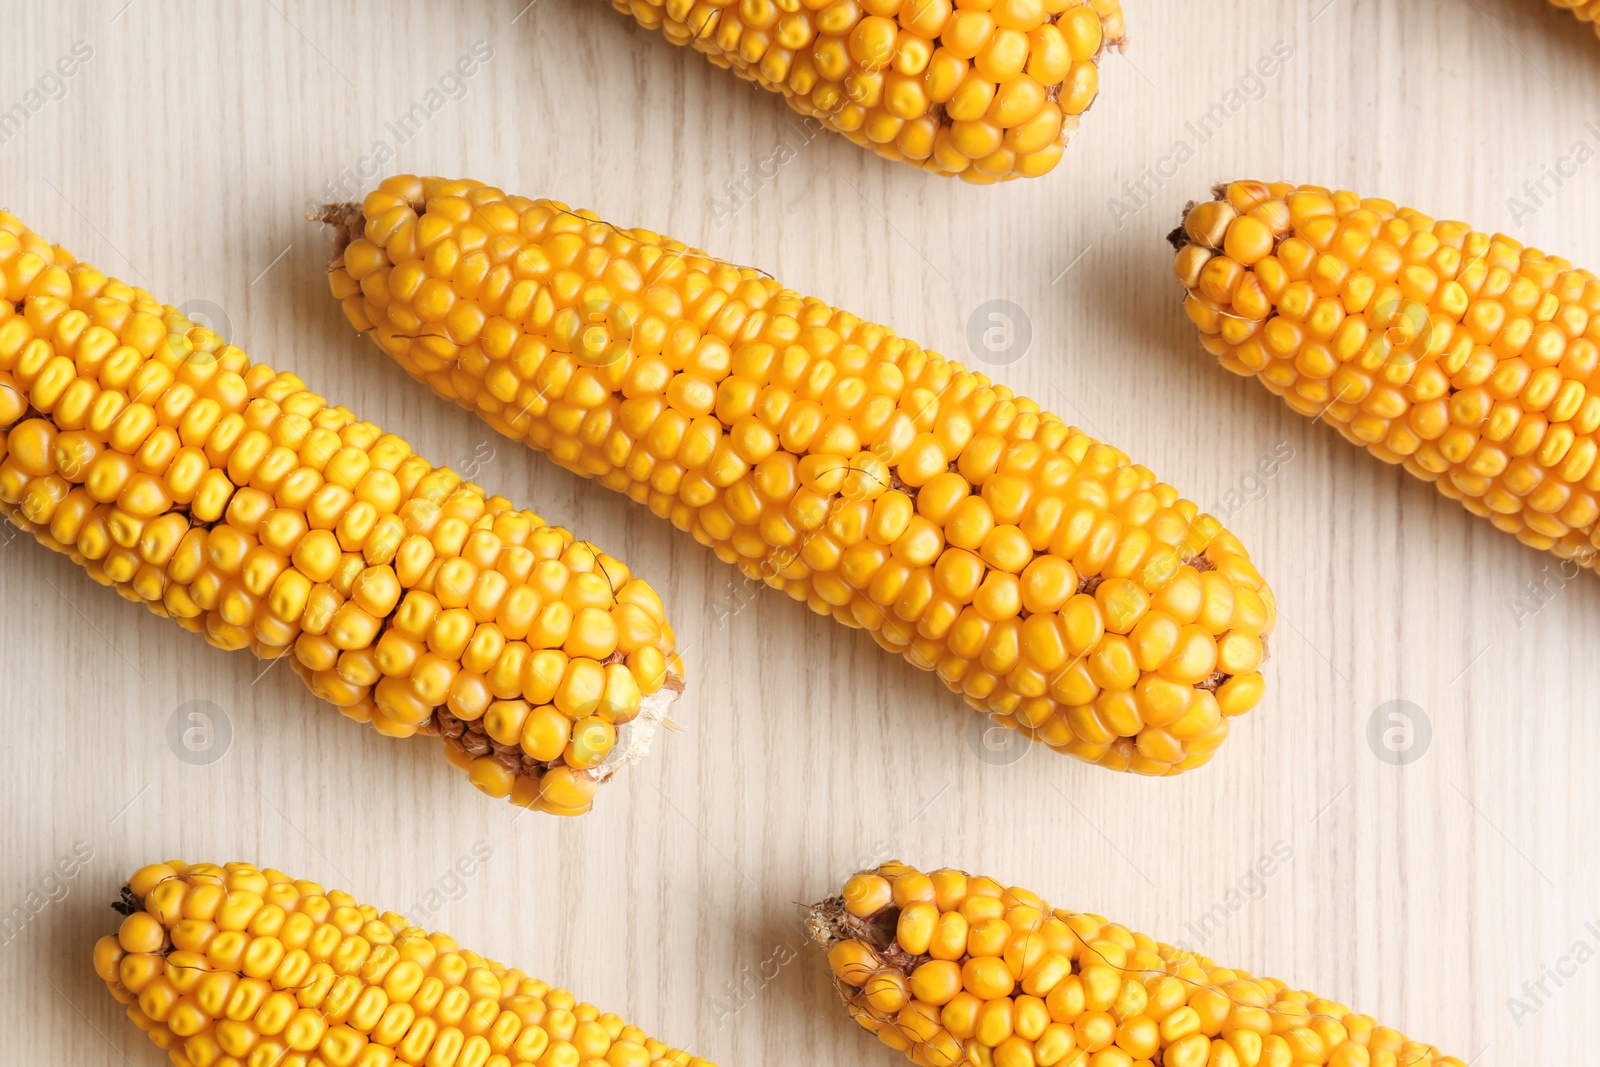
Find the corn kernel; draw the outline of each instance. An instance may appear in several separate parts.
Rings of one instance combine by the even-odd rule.
[[[307,390],[298,378],[257,365],[170,306],[153,315],[150,298],[18,229],[48,289],[27,293],[26,311],[0,304],[1,514],[30,522],[45,545],[80,555],[103,581],[226,648],[251,647],[264,657],[286,652],[314,692],[385,733],[441,733],[453,763],[466,767],[481,759],[474,783],[498,795],[535,795],[555,768],[562,802],[544,807],[575,814],[621,748],[623,762],[642,750],[631,734],[650,732],[679,687],[681,669],[660,600],[617,561],[411,453],[409,446]],[[456,224],[437,233],[430,263],[458,260],[451,279],[396,280],[388,296],[409,290],[421,321],[442,321],[461,342],[504,346],[504,320],[487,315],[463,280],[483,253]],[[563,709],[603,717],[578,737],[526,726],[494,698],[519,696],[524,665],[533,651],[564,648],[562,667],[585,684],[562,694]],[[569,400],[608,395],[589,369],[569,370]],[[506,207],[487,204],[456,221],[516,220]],[[722,374],[714,346],[701,346],[697,369]],[[243,965],[269,973],[280,963],[260,954]],[[120,336],[100,323],[123,323]],[[628,280],[622,267],[606,277]]]
[[[1593,370],[1592,339],[1582,336],[1593,312],[1594,277],[1555,257],[1378,201],[1318,189],[1239,182],[1187,211],[1177,269],[1189,292],[1188,310],[1207,345],[1231,370],[1258,375],[1298,410],[1325,419],[1382,460],[1400,464],[1520,539],[1592,569],[1600,543],[1591,518],[1573,525],[1549,519],[1586,487],[1594,427],[1570,424],[1582,409]],[[1260,659],[1251,640],[1218,634],[1218,670],[1233,680],[1249,678]],[[1252,303],[1248,321],[1238,318],[1240,296],[1248,290]],[[1249,682],[1228,691],[1248,699]]]
[[[1108,50],[1123,48],[1126,36],[1120,0],[981,0],[878,0],[693,2],[689,0],[611,0],[617,10],[680,45],[691,41],[718,65],[785,97],[797,109],[884,156],[978,183],[1040,176],[1056,166],[1072,126],[1062,119],[1088,111],[1099,90],[1098,64]],[[371,204],[383,247],[366,240],[351,242],[351,274],[335,283],[335,295],[358,304],[379,294],[405,302],[404,320],[419,325],[444,321],[451,342],[470,345],[495,322],[487,309],[462,299],[441,279],[458,269],[460,243],[448,236],[462,219],[423,218],[414,225],[429,241],[418,249],[418,267],[386,272],[380,254],[397,246],[391,235],[409,221],[387,191]],[[503,362],[485,376],[486,398],[504,405],[521,394]],[[362,324],[398,322],[396,310],[377,317],[356,309]],[[680,375],[671,394],[681,400],[691,388],[688,379]],[[710,392],[701,388],[696,410],[709,410]],[[958,130],[941,124],[960,120]]]
[[[948,870],[928,876],[895,862],[851,876],[842,894],[812,907],[807,927],[827,955],[840,997],[857,1023],[919,1064],[992,1064],[998,1067],[1133,1067],[1154,1062],[1174,1067],[1242,1067],[1246,1064],[1325,1064],[1352,1067],[1405,1063],[1417,1067],[1464,1067],[1464,1063],[1334,1003],[1279,982],[1220,967],[1213,960],[1126,930],[1097,915],[1055,909],[1031,893]],[[887,890],[907,879],[929,886],[928,898],[902,901]],[[952,921],[965,930],[971,918],[971,938],[944,953],[948,939],[936,932]]]
[[[92,952],[97,975],[173,1058],[196,1064],[227,1062],[262,1067],[279,1063],[324,1063],[332,1067],[383,1067],[398,1062],[484,1067],[511,1061],[618,1067],[715,1067],[708,1061],[670,1047],[572,995],[458,947],[451,938],[416,927],[403,916],[357,904],[349,895],[245,864],[211,865],[174,862],[143,869],[130,879],[118,908],[128,912],[117,935],[100,938]],[[216,910],[219,920],[238,929],[218,934],[208,918],[178,916],[181,909]],[[894,1006],[893,988],[904,988],[906,979],[885,976],[878,1003]],[[204,956],[176,947],[207,932],[213,946]],[[225,894],[218,882],[225,877],[234,890]]]
[[[1127,458],[989,380],[870,323],[665,238],[576,218],[564,204],[518,199],[477,183],[403,177],[333,214],[355,233],[385,228],[401,188],[432,248],[466,241],[473,223],[458,194],[518,222],[503,235],[506,255],[533,263],[582,263],[595,282],[514,314],[525,355],[485,361],[479,344],[433,335],[425,343],[379,333],[385,348],[412,375],[569,468],[629,494],[747,571],[875,635],[985,710],[1063,750],[1113,769],[1175,774],[1199,764],[1220,740],[1222,714],[1211,691],[1226,692],[1227,715],[1259,697],[1259,667],[1272,626],[1270,594],[1232,537]],[[545,558],[528,572],[526,594],[483,575],[495,562],[454,546],[467,530],[438,506],[453,487],[440,483],[401,507],[411,534],[392,565],[402,596],[389,629],[486,678],[511,654],[503,697],[520,696],[532,709],[519,727],[523,755],[587,761],[599,755],[569,731],[581,719],[623,724],[664,684],[666,634],[655,606],[644,619],[605,603],[611,585]],[[1030,72],[1036,41],[1047,66],[1085,62],[1121,33],[1116,4],[1072,7],[1051,19],[1048,2],[1003,0],[1000,7],[918,0],[914,11],[840,1],[826,10],[851,33],[821,31],[840,63],[879,53],[897,16],[896,46],[909,25],[948,24],[942,45],[929,51],[918,91],[948,103],[953,125],[939,132],[976,152],[1038,135],[1022,112],[1035,105],[1058,128],[1061,108],[1034,91],[1050,84]],[[431,251],[361,239],[347,245],[329,273],[335,293],[356,293],[352,322],[387,322],[400,307],[421,323]],[[616,306],[639,302],[633,288],[648,277],[660,324],[635,333],[631,363],[585,395],[582,421],[564,414],[580,374],[570,350],[581,301]],[[388,719],[424,726],[453,683],[395,639],[380,651],[406,683],[380,682],[375,694]],[[723,21],[750,10],[766,25],[817,35],[812,13],[743,1],[719,7]],[[383,599],[353,588],[356,605],[373,616],[395,590],[384,574]],[[502,394],[550,399],[510,421]],[[438,601],[437,620],[412,599],[418,586]],[[471,621],[498,627],[479,653]],[[899,72],[891,62],[882,86],[891,106]],[[386,290],[367,294],[359,281],[387,273]],[[1205,224],[1224,238],[1234,208]],[[334,585],[334,545],[319,549]],[[1212,701],[1190,722],[1201,693]],[[1270,232],[1277,219],[1248,216]],[[711,308],[700,326],[689,308]]]

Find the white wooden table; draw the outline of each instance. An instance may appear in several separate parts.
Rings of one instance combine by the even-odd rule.
[[[1585,163],[1530,214],[1509,204],[1583,143],[1600,150],[1600,40],[1538,0],[1128,0],[1133,51],[1107,64],[1102,96],[1059,169],[1044,179],[983,190],[887,164],[832,135],[801,143],[786,106],[586,0],[358,3],[61,0],[8,19],[0,41],[0,111],[23,102],[27,120],[0,130],[0,198],[12,212],[104,269],[222,321],[234,340],[492,487],[609,546],[661,589],[688,655],[692,687],[677,708],[683,727],[576,822],[526,815],[477,795],[427,741],[393,742],[349,723],[310,695],[289,670],[219,653],[96,586],[69,563],[18,537],[0,548],[0,680],[10,743],[0,760],[0,910],[24,909],[25,925],[0,929],[0,1026],[10,1063],[163,1063],[98,984],[88,958],[126,874],[159,857],[266,862],[413,915],[723,1064],[895,1063],[837,1009],[819,954],[801,947],[795,903],[825,896],[859,865],[887,857],[977,870],[1347,1002],[1484,1067],[1576,1063],[1600,1042],[1600,961],[1548,979],[1577,942],[1600,949],[1600,681],[1600,587],[1491,529],[1424,485],[1365,456],[1203,356],[1183,314],[1163,238],[1185,203],[1225,177],[1289,177],[1393,198],[1600,265],[1600,161]],[[1201,502],[1223,504],[1280,599],[1265,706],[1240,722],[1212,766],[1173,782],[1116,776],[1043,751],[990,753],[968,711],[935,681],[777,593],[750,594],[708,551],[626,501],[568,475],[424,392],[348,328],[324,285],[327,236],[301,218],[307,206],[402,170],[476,177],[675,234],[967,359],[969,317],[988,300],[1010,301],[1028,317],[1032,345],[996,377],[1108,438]],[[1405,766],[1379,759],[1367,738],[1373,714],[1400,699],[1418,728]],[[209,751],[177,757],[168,726],[199,710],[217,722]],[[794,155],[734,211],[725,188],[786,146]],[[1242,105],[1202,144],[1188,128],[1236,88]],[[77,849],[92,856],[64,880],[51,873]],[[396,121],[439,89],[426,123]],[[464,879],[450,870],[476,850],[490,858]],[[1264,482],[1252,475],[1275,452],[1293,454]],[[1246,78],[1276,48],[1281,70]],[[473,76],[448,74],[478,47]]]

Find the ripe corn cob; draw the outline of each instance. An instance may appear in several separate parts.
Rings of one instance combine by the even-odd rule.
[[[1192,206],[1172,241],[1179,248],[1175,271],[1189,292],[1186,308],[1210,352],[1235,373],[1255,376],[1299,413],[1325,419],[1349,440],[1389,463],[1397,463],[1525,543],[1592,567],[1600,540],[1600,465],[1600,280],[1566,261],[1457,222],[1438,221],[1390,202],[1284,183],[1238,182],[1218,188],[1215,200]]]
[[[589,809],[596,785],[646,745],[664,706],[681,687],[681,670],[657,595],[611,556],[412,453],[407,443],[315,395],[293,374],[275,372],[141,290],[107,277],[0,213],[0,512],[48,547],[68,554],[96,580],[224,649],[249,648],[263,659],[284,655],[315,693],[386,735],[442,734],[448,756],[482,791],[544,810],[575,815]]]
[[[1593,24],[1597,34],[1600,34],[1600,0],[1550,0],[1557,6],[1571,11],[1575,16],[1584,21]]]
[[[180,1067],[388,1067],[392,1064],[468,1067],[603,1064],[613,1067],[715,1067],[708,1061],[674,1049],[563,991],[458,946],[448,934],[427,932],[398,914],[358,903],[349,894],[245,864],[188,864],[171,860],[135,872],[115,908],[125,916],[116,935],[100,938],[92,952],[96,972],[131,1020]]]
[[[1273,599],[1237,540],[1144,468],[985,378],[873,324],[649,231],[619,229],[553,202],[510,197],[476,182],[391,178],[361,204],[329,209],[342,234],[329,279],[350,320],[419,380],[569,469],[631,496],[757,578],[874,637],[1003,722],[1091,763],[1149,774],[1177,773],[1206,762],[1235,717],[1259,702],[1264,640],[1274,621]]]
[[[692,44],[714,63],[783,96],[793,109],[887,158],[978,183],[1042,175],[1055,167],[1072,132],[1099,92],[1098,61],[1106,49],[1123,47],[1125,32],[1120,0],[957,0],[826,0],[806,5],[775,0],[614,0],[613,5],[648,29],[660,29],[673,44]]]
[[[1034,893],[949,869],[925,874],[901,863],[890,863],[850,878],[841,895],[813,907],[809,923],[813,936],[825,948],[839,994],[856,1022],[917,1064],[947,1067],[962,1062],[1000,1067],[1289,1067],[1299,1064],[1335,1067],[1465,1067],[1465,1063],[1329,1000],[1161,943],[1095,915],[1053,908]]]

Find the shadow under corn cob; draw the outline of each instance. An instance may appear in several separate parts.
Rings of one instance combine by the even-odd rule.
[[[1055,909],[1035,894],[951,869],[924,873],[898,862],[853,875],[839,896],[813,906],[808,924],[815,940],[825,948],[839,995],[858,1023],[917,1064],[946,1067],[965,1062],[993,1067],[1246,1067],[1466,1067],[1464,1062],[1323,997],[1216,963],[1091,914]]]
[[[612,0],[614,6],[649,29],[660,29],[673,44],[691,44],[714,63],[783,96],[793,109],[887,158],[977,183],[1043,175],[1058,164],[1066,141],[1099,92],[1098,62],[1106,50],[1126,43],[1121,0],[1006,0],[978,5],[939,0],[835,0],[814,5],[764,0]]]
[[[1527,544],[1593,568],[1600,531],[1600,279],[1567,261],[1458,222],[1440,221],[1386,201],[1311,186],[1245,181],[1217,187],[1215,200],[1193,205],[1171,240],[1178,248],[1175,271],[1188,290],[1187,311],[1208,350],[1236,374],[1255,376],[1300,414],[1320,418],[1385,462],[1396,463]]]
[[[234,1064],[249,1067],[388,1067],[396,1063],[482,1067],[605,1064],[609,1067],[715,1067],[710,1062],[670,1047],[568,993],[460,947],[447,934],[426,932],[395,912],[381,912],[344,892],[243,863],[193,864],[172,861],[142,868],[132,876],[115,909],[124,916],[117,934],[100,938],[93,951],[94,969],[131,1020],[180,1066]]]
[[[1569,10],[1577,17],[1585,22],[1593,24],[1597,34],[1600,34],[1600,0],[1551,0],[1556,6]]]
[[[349,319],[418,379],[564,466],[649,506],[744,572],[873,637],[1004,723],[1091,763],[1149,774],[1174,774],[1204,763],[1228,733],[1229,719],[1257,705],[1263,687],[1259,668],[1274,618],[1273,598],[1236,539],[1148,471],[1003,387],[881,327],[649,231],[620,229],[556,203],[508,196],[481,183],[399,176],[356,204],[328,211],[342,232],[329,280]]]
[[[307,390],[300,378],[249,361],[244,352],[143,291],[104,275],[0,212],[0,513],[55,551],[67,553],[96,580],[224,649],[248,648],[262,658],[285,657],[316,694],[389,736],[442,734],[448,756],[484,792],[548,811],[577,814],[588,809],[597,784],[644,750],[665,706],[681,687],[681,670],[657,595],[611,556],[414,454],[405,442]]]

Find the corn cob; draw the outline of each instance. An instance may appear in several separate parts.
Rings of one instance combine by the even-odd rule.
[[[448,756],[482,791],[547,811],[578,814],[589,808],[596,785],[645,746],[664,705],[681,687],[681,668],[657,595],[615,558],[412,453],[407,443],[314,394],[295,375],[275,372],[143,291],[108,277],[0,213],[0,512],[48,547],[71,555],[93,578],[224,649],[249,648],[263,659],[285,655],[313,692],[389,736],[442,734]]]
[[[1328,999],[1238,970],[1138,934],[1097,915],[1054,909],[1034,893],[949,869],[926,874],[898,862],[849,878],[840,895],[812,907],[808,924],[815,940],[825,948],[837,990],[854,1020],[917,1064],[946,1067],[962,1062],[995,1067],[1289,1067],[1297,1064],[1336,1067],[1465,1067],[1464,1063]]]
[[[976,708],[1084,760],[1148,774],[1176,773],[1203,764],[1227,734],[1229,720],[1259,702],[1264,639],[1273,625],[1273,599],[1237,540],[1145,469],[986,378],[857,317],[649,231],[619,229],[553,202],[519,199],[470,181],[392,178],[362,203],[328,210],[342,232],[329,280],[349,319],[419,380],[567,468],[646,504],[744,571],[850,626],[867,628],[882,646],[939,675]]]
[[[1596,32],[1600,35],[1600,0],[1551,0],[1556,6],[1569,10],[1579,19],[1594,25]]]
[[[180,1067],[388,1067],[392,1064],[468,1067],[607,1065],[611,1067],[715,1067],[708,1061],[669,1047],[567,992],[462,948],[447,934],[426,932],[395,912],[381,912],[343,892],[246,864],[186,864],[171,860],[135,872],[116,907],[124,916],[117,934],[100,938],[93,951],[94,969],[134,1023]]]
[[[783,96],[793,109],[887,158],[977,183],[1042,175],[1057,165],[1067,139],[1099,93],[1098,61],[1107,48],[1122,48],[1126,34],[1120,0],[958,0],[838,0],[805,5],[772,0],[612,0],[614,6],[648,29],[659,29],[674,45],[692,44],[714,63]]]
[[[1186,307],[1208,350],[1235,374],[1254,375],[1299,413],[1323,419],[1383,461],[1398,464],[1529,545],[1591,567],[1600,541],[1600,466],[1595,465],[1600,421],[1600,280],[1566,261],[1456,222],[1438,221],[1392,203],[1308,186],[1237,182],[1218,189],[1216,200],[1192,206],[1172,241],[1179,249],[1174,269],[1189,292]]]

